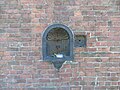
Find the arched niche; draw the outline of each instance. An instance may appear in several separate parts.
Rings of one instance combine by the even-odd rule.
[[[63,61],[68,61],[73,60],[73,34],[71,30],[66,26],[61,24],[54,24],[50,26],[44,31],[42,38],[42,47],[43,59],[44,61],[48,61],[52,62],[57,69],[59,69],[62,65],[65,62]]]

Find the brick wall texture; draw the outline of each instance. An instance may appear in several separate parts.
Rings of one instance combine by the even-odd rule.
[[[120,90],[120,0],[0,0],[0,90]],[[43,31],[50,25],[55,24],[53,23],[58,23],[63,24],[69,27],[73,31],[74,35],[86,35],[87,39],[87,47],[74,47],[74,60],[71,62],[66,61],[63,65],[59,72],[54,68],[53,64],[46,62],[42,61],[42,39],[41,41]]]

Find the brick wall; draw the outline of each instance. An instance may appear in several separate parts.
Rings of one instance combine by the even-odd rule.
[[[0,90],[120,90],[120,1],[118,0],[0,0]],[[75,35],[87,35],[87,46],[85,49],[84,47],[74,48],[74,62],[65,62],[59,72],[54,68],[53,64],[47,62],[43,62],[42,57],[42,43],[41,39],[43,31],[50,25],[55,24],[53,23],[58,23],[66,25],[73,31]]]

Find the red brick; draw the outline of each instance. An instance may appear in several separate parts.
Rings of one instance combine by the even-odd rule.
[[[119,90],[120,82],[119,84],[120,68],[119,58],[120,54],[119,52],[120,50],[120,29],[119,25],[120,15],[119,9],[120,1],[118,0],[112,0],[108,2],[108,0],[91,0],[91,2],[88,0],[39,0],[1,0],[0,3],[0,63],[0,88],[7,90],[14,90],[12,89],[19,90],[17,89],[24,90],[94,90],[92,89],[99,90]],[[82,35],[86,36],[87,43],[86,47],[74,47],[74,62],[65,62],[59,72],[55,69],[53,64],[49,62],[43,62],[42,51],[42,38],[43,34],[47,27],[55,23],[63,24],[69,27],[74,35]]]
[[[39,79],[39,82],[45,83],[46,82],[50,82],[50,79]]]
[[[107,6],[94,6],[93,9],[96,10],[107,10],[111,7]]]
[[[62,5],[62,1],[57,0],[53,2],[55,3],[53,4],[58,5]]]
[[[23,79],[31,78],[33,76],[29,75],[20,75],[20,78],[25,78]]]
[[[81,87],[71,87],[70,90],[82,90]]]
[[[118,81],[119,79],[119,77],[110,77],[109,76],[108,81]]]
[[[16,70],[24,70],[24,66],[13,66],[13,69]]]
[[[85,86],[84,85],[83,90],[93,90],[94,87],[90,86]]]
[[[59,75],[64,78],[71,77],[73,75],[70,73],[64,73]]]
[[[26,83],[26,80],[24,79],[19,79],[18,78],[17,83]]]
[[[4,51],[0,51],[0,56],[4,56]]]

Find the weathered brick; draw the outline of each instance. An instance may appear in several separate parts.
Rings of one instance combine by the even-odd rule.
[[[32,65],[32,62],[30,61],[25,61],[21,62],[21,65]]]
[[[0,34],[7,32],[4,30],[4,29],[0,29]]]
[[[62,5],[62,1],[57,0],[53,2],[55,3],[53,4],[58,5]]]
[[[111,46],[110,51],[116,52],[119,52],[120,51],[120,47],[112,47]]]
[[[82,20],[87,21],[95,21],[96,19],[96,17],[92,16],[84,16],[84,19]]]
[[[46,82],[50,82],[50,80],[48,79],[39,79],[39,82],[45,83]]]
[[[93,9],[96,10],[107,10],[111,7],[107,6],[94,6]]]
[[[13,69],[16,70],[24,70],[24,66],[13,66]]]
[[[93,90],[94,87],[90,86],[85,86],[84,85],[83,90]]]
[[[11,65],[19,65],[20,63],[16,60],[17,61],[12,61],[7,64]]]
[[[56,90],[69,90],[69,87],[61,87]]]
[[[23,56],[25,57],[21,56],[16,56],[15,59],[18,60],[25,60],[23,61],[27,60],[27,57]]]
[[[9,48],[8,47],[7,51],[19,51],[19,48],[13,48],[15,47],[11,48],[13,47]]]
[[[26,83],[26,80],[24,79],[19,79],[18,78],[17,83]]]
[[[11,23],[10,28],[20,28],[20,24],[12,24]]]
[[[118,81],[119,79],[119,77],[110,77],[109,76],[108,81]]]
[[[0,56],[4,56],[4,51],[0,51]]]
[[[52,1],[46,0],[1,0],[0,3],[0,89],[9,90],[94,90],[119,90],[120,82],[119,83],[120,77],[119,79],[120,73],[120,65],[119,61],[120,51],[119,45],[120,47],[120,26],[119,28],[120,20],[120,7],[119,9],[120,1],[118,0],[91,0],[89,3],[89,0],[50,0]],[[73,47],[74,51],[74,62],[65,62],[59,72],[55,69],[53,64],[49,62],[43,62],[42,49],[42,40],[43,34],[47,27],[55,23],[63,24],[69,27],[73,34],[74,35],[82,35],[86,36],[87,41],[86,42],[86,47]],[[73,36],[73,43],[75,39]]]

